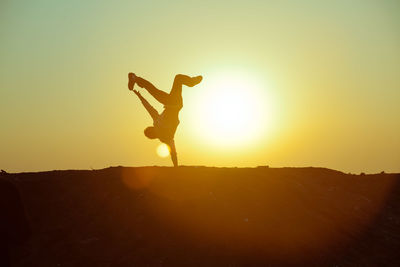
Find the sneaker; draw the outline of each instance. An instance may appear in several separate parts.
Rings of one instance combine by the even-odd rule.
[[[203,78],[200,74],[199,76],[191,77],[191,80],[189,84],[189,87],[192,87],[198,84],[202,81]]]
[[[129,81],[128,82],[128,86],[129,90],[133,90],[133,88],[135,84],[136,75],[133,73],[129,73],[128,76]]]

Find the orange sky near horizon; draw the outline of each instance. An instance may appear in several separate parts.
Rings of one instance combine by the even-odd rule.
[[[127,72],[135,72],[166,92],[170,89],[175,74],[203,75],[204,81],[196,87],[183,89],[184,105],[175,139],[180,164],[191,165],[252,167],[260,165],[299,167],[306,166],[325,167],[347,172],[400,172],[400,3],[391,0],[341,1],[326,4],[319,1],[201,1],[84,1],[3,1],[0,5],[0,115],[0,168],[10,172],[35,171],[59,169],[85,169],[117,166],[172,165],[170,159],[157,156],[158,141],[150,140],[143,135],[143,129],[152,124],[151,119],[134,95],[127,88]],[[210,120],[217,111],[212,111],[212,107],[224,102],[223,96],[237,85],[239,94],[228,101],[232,105],[221,105],[221,121],[228,121],[232,113],[244,114],[239,128]],[[160,112],[163,107],[142,89],[143,94]]]

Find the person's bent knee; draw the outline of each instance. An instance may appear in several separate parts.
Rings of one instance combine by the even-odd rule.
[[[178,74],[176,75],[174,80],[176,81],[174,82],[182,82],[183,79],[185,75],[181,74]]]

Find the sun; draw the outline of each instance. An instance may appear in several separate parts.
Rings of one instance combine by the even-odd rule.
[[[235,73],[229,74],[219,75],[210,79],[207,84],[204,84],[203,89],[197,101],[196,124],[203,139],[207,142],[211,142],[215,145],[222,146],[229,146],[233,147],[245,145],[256,141],[263,133],[269,119],[268,108],[268,99],[265,94],[264,86],[255,79],[248,75]]]

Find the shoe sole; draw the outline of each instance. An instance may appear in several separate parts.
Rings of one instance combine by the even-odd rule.
[[[128,76],[129,81],[128,84],[128,88],[129,90],[133,90],[134,84],[135,86],[135,77],[137,76],[133,73],[129,73]]]

